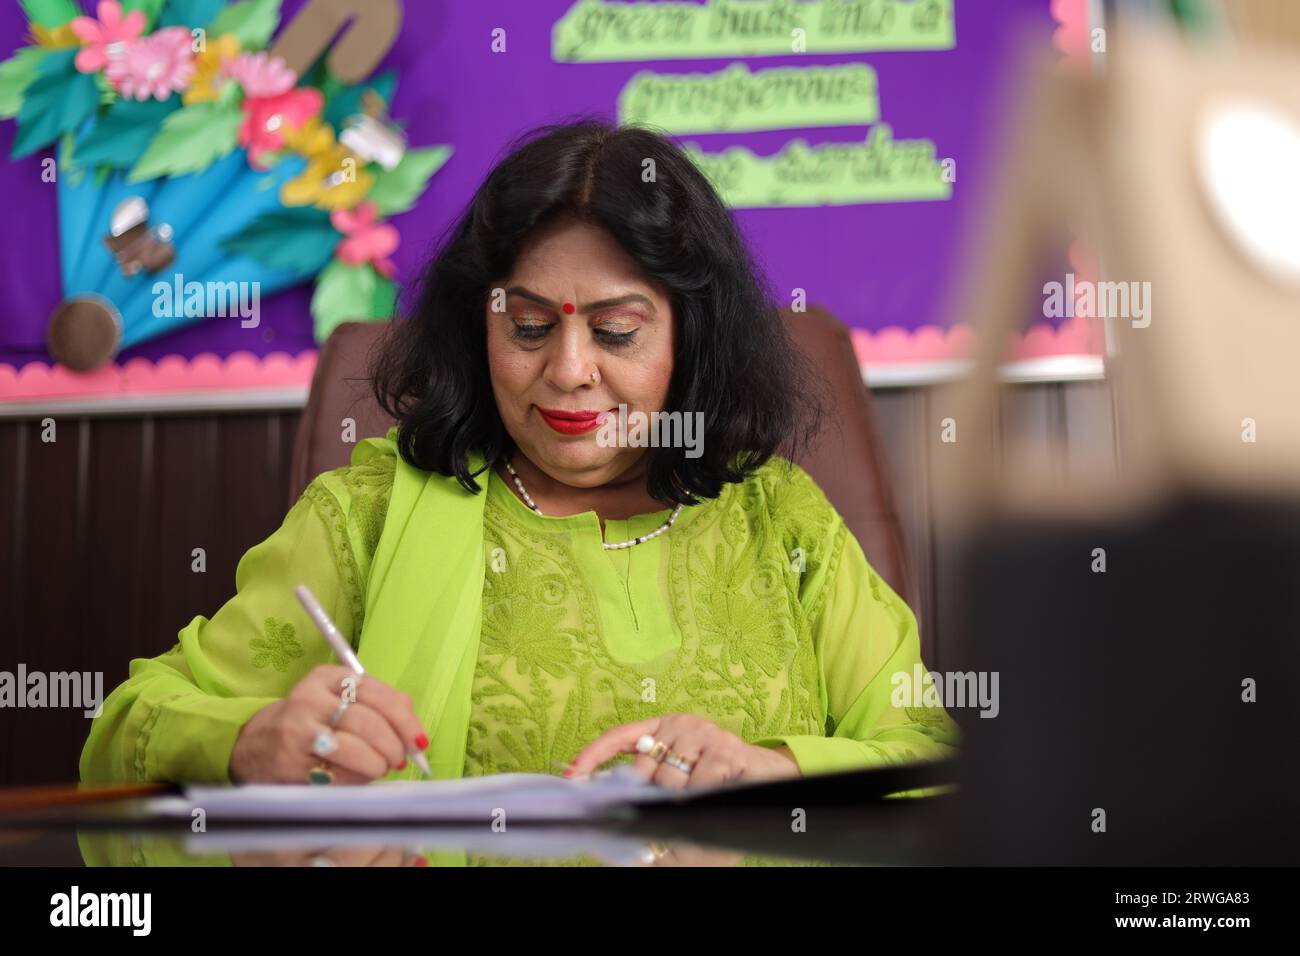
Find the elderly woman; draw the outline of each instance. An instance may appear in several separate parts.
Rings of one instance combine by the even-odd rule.
[[[83,779],[351,783],[419,775],[411,754],[423,753],[440,779],[501,772],[582,773],[628,754],[656,784],[681,788],[931,759],[952,754],[957,729],[943,710],[892,700],[896,674],[910,676],[921,659],[914,615],[869,565],[858,543],[812,479],[787,459],[816,425],[815,394],[726,208],[697,168],[667,140],[646,130],[580,122],[529,136],[494,169],[434,255],[409,318],[396,324],[375,371],[376,395],[399,423],[386,438],[360,442],[349,466],[317,477],[271,537],[245,554],[236,573],[237,593],[210,619],[195,617],[168,654],[136,662],[95,721],[80,764]],[[312,589],[369,671],[352,682],[294,596],[300,582]],[[634,425],[664,411],[699,428],[655,428],[656,442]]]

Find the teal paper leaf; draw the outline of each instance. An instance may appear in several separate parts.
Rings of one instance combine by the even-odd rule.
[[[323,111],[323,118],[336,130],[341,131],[347,118],[361,112],[361,105],[362,96],[366,90],[372,89],[387,103],[391,103],[395,93],[396,75],[394,71],[388,71],[365,82],[348,87],[337,88],[338,81],[329,75],[320,87],[327,93],[327,101]],[[331,92],[331,87],[325,84],[331,84],[338,92]]]
[[[141,101],[122,99],[113,104],[78,145],[76,156],[78,162],[84,164],[100,164],[114,168],[125,169],[135,164],[159,131],[166,118],[181,107],[179,99],[172,97],[163,101],[152,99]]]
[[[393,316],[396,304],[397,294],[396,284],[391,280],[379,274],[372,268],[375,273],[375,287],[371,305],[371,313],[376,320],[389,321]]]
[[[175,176],[201,171],[234,149],[243,120],[243,113],[239,108],[212,102],[202,102],[187,106],[170,113],[163,121],[161,128],[130,172],[128,182],[138,182],[163,176]]]
[[[375,182],[367,196],[367,200],[375,203],[379,213],[386,216],[400,213],[411,209],[427,187],[429,179],[445,163],[452,153],[450,145],[406,150],[402,160],[393,170],[376,169]]]
[[[232,4],[221,11],[211,23],[207,31],[214,37],[229,33],[237,35],[242,51],[261,50],[266,46],[279,23],[281,0],[248,0]]]
[[[162,123],[162,127],[132,170],[126,182],[138,182],[163,176],[184,176],[207,168],[234,149],[239,137],[239,127],[243,125],[243,112],[237,107],[225,107],[219,103],[195,103],[169,114]]]
[[[225,4],[225,0],[170,0],[161,14],[158,27],[175,26],[183,26],[189,28],[207,28]]]
[[[45,48],[34,46],[19,48],[14,56],[0,64],[0,118],[8,119],[17,115],[21,106],[24,91],[37,74],[38,66],[48,52]]]
[[[79,186],[84,178],[84,170],[76,165],[75,135],[70,131],[63,134],[59,141],[57,164],[63,175],[66,182],[75,187]]]
[[[92,74],[99,92],[100,106],[110,106],[121,97],[103,72],[97,72]]]
[[[64,25],[77,16],[82,15],[82,11],[73,0],[20,0],[20,4],[29,20],[43,27],[54,28]]]
[[[99,103],[99,92],[92,75],[77,72],[73,64],[77,48],[48,52],[37,66],[36,75],[27,86],[17,118],[18,128],[11,156],[16,159],[48,146],[62,134],[77,127],[94,112]]]
[[[391,302],[385,309],[384,302],[393,296],[381,290],[381,283],[393,284],[380,276],[370,264],[350,265],[334,259],[318,276],[311,303],[315,340],[322,344],[336,326],[347,321],[385,321],[391,318]]]
[[[221,243],[223,250],[234,255],[246,255],[273,269],[283,269],[306,275],[315,274],[329,262],[342,235],[331,225],[329,212],[311,207],[284,207],[263,214]]]

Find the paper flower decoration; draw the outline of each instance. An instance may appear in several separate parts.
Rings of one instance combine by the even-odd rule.
[[[324,97],[319,90],[307,88],[290,90],[275,96],[245,99],[243,103],[245,118],[238,135],[238,144],[248,150],[249,160],[254,167],[262,168],[266,167],[266,154],[279,151],[284,146],[284,137],[289,130],[300,127],[321,111]]]
[[[390,225],[377,222],[376,206],[372,203],[361,203],[355,211],[337,210],[330,215],[331,224],[346,237],[339,243],[336,254],[340,260],[349,265],[371,264],[384,278],[392,278],[396,272],[396,266],[389,257],[399,245],[400,237],[396,229]]]
[[[204,49],[195,55],[195,69],[189,88],[183,93],[183,102],[187,105],[199,102],[212,102],[218,99],[227,83],[233,79],[229,68],[240,54],[240,45],[238,37],[232,34],[225,34],[214,40],[210,40]]]
[[[105,71],[106,79],[126,98],[141,100],[153,98],[161,101],[186,88],[195,71],[190,32],[182,27],[170,27],[128,43],[120,54],[109,58]]]
[[[213,313],[209,297],[214,286],[269,293],[314,280],[311,310],[318,340],[343,320],[388,318],[396,300],[394,253],[401,234],[386,218],[410,210],[452,152],[449,146],[410,148],[404,130],[386,120],[397,77],[390,72],[350,86],[331,75],[324,56],[302,76],[267,48],[279,25],[280,0],[133,0],[127,13],[117,0],[101,0],[94,17],[78,16],[70,0],[23,0],[33,41],[0,66],[0,119],[15,118],[14,158],[57,145],[63,303],[55,305],[54,357],[76,368],[92,367],[124,348],[199,321],[231,321],[232,312]],[[308,4],[298,17],[324,17],[323,4]]]
[[[70,23],[53,29],[47,29],[37,24],[31,24],[31,34],[37,46],[52,49],[60,49],[80,46],[81,40],[75,35]]]
[[[96,73],[104,69],[110,61],[120,55],[128,44],[138,39],[147,27],[144,12],[135,9],[123,17],[120,3],[116,0],[101,0],[97,7],[98,19],[82,16],[74,17],[70,23],[71,30],[83,45],[75,60],[76,69],[83,73]]]
[[[238,56],[228,69],[228,74],[240,83],[247,97],[254,98],[267,98],[279,96],[293,88],[298,75],[278,57],[273,57],[265,51],[251,54],[247,53]]]
[[[309,161],[304,173],[282,186],[280,200],[287,206],[314,205],[329,210],[354,208],[370,190],[375,180],[374,174],[365,169],[361,160],[336,141],[332,128],[315,117],[301,127],[285,134],[284,145]]]

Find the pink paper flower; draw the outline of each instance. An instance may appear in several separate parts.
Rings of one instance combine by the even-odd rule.
[[[257,168],[264,168],[263,159],[265,153],[279,151],[283,146],[286,129],[299,127],[322,110],[324,98],[320,90],[308,87],[288,91],[273,97],[247,97],[242,104],[245,115],[239,134],[239,144],[248,150],[250,164]]]
[[[146,18],[143,12],[135,9],[123,17],[120,3],[116,0],[101,0],[97,8],[98,20],[84,16],[74,17],[70,23],[71,30],[83,44],[74,61],[76,69],[83,73],[94,73],[104,69],[109,62],[124,52],[126,45],[140,37],[146,26]]]
[[[375,204],[370,202],[359,204],[355,210],[336,210],[331,213],[331,225],[345,236],[336,249],[336,257],[348,265],[358,265],[369,262],[383,276],[391,279],[396,273],[396,265],[389,256],[400,244],[400,235],[395,227],[385,223],[376,223],[377,213]]]
[[[122,54],[110,57],[104,74],[124,98],[144,100],[151,96],[159,100],[166,100],[173,92],[184,90],[195,70],[190,30],[177,26],[162,29],[149,36],[127,43]]]
[[[248,97],[265,98],[277,96],[292,89],[297,80],[297,73],[287,65],[281,57],[271,55],[265,51],[241,54],[225,68],[225,74],[239,82]]]

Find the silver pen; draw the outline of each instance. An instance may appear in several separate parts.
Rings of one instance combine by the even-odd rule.
[[[340,661],[359,677],[365,675],[365,670],[359,659],[308,587],[301,583],[295,589],[295,593],[309,616]],[[433,778],[432,772],[425,755],[415,750],[407,750],[407,754],[426,777]]]

